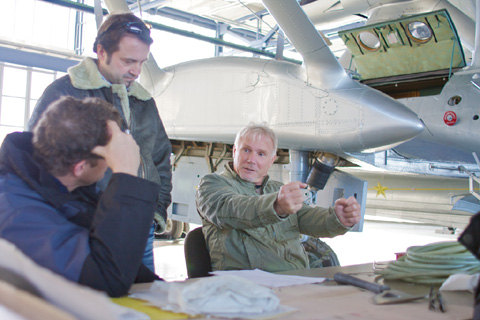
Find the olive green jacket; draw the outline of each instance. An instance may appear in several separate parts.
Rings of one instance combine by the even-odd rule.
[[[277,196],[278,191],[283,184],[277,181],[270,181],[267,175],[262,184],[263,194],[258,194],[254,184],[241,179],[232,169],[229,163],[221,174],[208,174],[201,180],[196,196],[196,205],[202,220],[204,234],[210,254],[213,270],[255,269],[256,268],[271,272],[305,268],[309,267],[308,258],[303,247],[300,242],[300,235],[305,234],[317,237],[333,237],[337,235],[346,233],[350,228],[343,226],[336,216],[332,207],[328,209],[304,205],[297,213],[281,219],[272,208]]]

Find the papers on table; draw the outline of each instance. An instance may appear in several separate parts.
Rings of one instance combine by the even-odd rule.
[[[225,271],[213,272],[214,277],[209,277],[171,283],[158,281],[148,288],[138,288],[131,291],[130,297],[144,300],[161,309],[193,315],[201,315],[231,318],[256,319],[267,319],[295,311],[294,308],[280,305],[277,296],[270,288],[323,282],[326,278],[316,278],[274,274],[257,269],[255,270]]]
[[[256,284],[243,278],[234,276],[216,276],[189,280],[182,282],[174,282],[170,283],[157,281],[150,288],[133,290],[130,297],[144,300],[157,307],[166,310],[194,315],[214,316],[228,318],[257,319],[265,319],[274,317],[294,311],[295,309],[280,305],[278,297],[271,289]]]
[[[227,275],[233,275],[247,279],[257,284],[272,288],[279,287],[308,284],[321,283],[326,280],[325,278],[311,277],[296,276],[290,275],[285,275],[275,274],[264,271],[257,269],[253,270],[242,270],[220,271],[215,271],[210,273],[218,276]]]

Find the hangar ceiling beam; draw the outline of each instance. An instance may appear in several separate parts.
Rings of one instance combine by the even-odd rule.
[[[264,15],[269,15],[268,10],[264,9],[263,10],[256,12],[253,13],[246,16],[240,18],[235,21],[241,23],[243,23],[242,22],[255,19],[262,19],[260,18]]]
[[[157,0],[141,5],[141,10],[148,13],[187,23],[208,29],[216,31],[218,27],[218,25],[222,23],[227,25],[225,22],[217,22],[213,20],[169,7],[162,6],[162,3],[169,3],[165,0]],[[245,29],[239,28],[235,28],[228,24],[228,33],[233,33],[237,36],[249,42],[257,39],[264,35]],[[129,6],[132,11],[136,12],[139,10],[137,2],[129,1]],[[256,19],[259,17],[252,14],[237,21],[240,22],[250,19]],[[262,15],[268,12],[266,9],[255,14]]]
[[[216,30],[217,24],[215,21],[202,17],[185,12],[172,8],[166,7],[158,9],[151,9],[147,11],[151,14],[158,15],[167,18],[187,23],[211,30]]]
[[[74,60],[57,57],[35,52],[18,50],[12,48],[4,47],[0,45],[0,60],[4,62],[27,66],[52,70],[63,72],[66,72],[68,68],[77,64],[80,60]]]
[[[193,38],[199,40],[204,41],[221,46],[225,46],[231,48],[256,54],[269,57],[271,58],[275,58],[275,53],[273,53],[259,49],[254,48],[236,44],[235,43],[227,42],[217,38],[211,37],[206,36],[192,32],[175,28],[149,21],[144,22],[151,24],[153,29],[161,30],[180,35]],[[283,60],[299,64],[303,62],[293,59],[286,58]]]
[[[167,0],[154,0],[156,1],[152,1],[145,3],[143,3],[136,1],[132,3],[128,3],[129,8],[134,12],[141,11],[139,10],[146,11],[153,8],[154,9],[158,7],[162,6],[162,4],[167,3]]]
[[[47,2],[58,5],[71,8],[77,10],[87,12],[94,14],[94,7],[89,6],[84,4],[72,1],[64,0],[40,0],[46,2]],[[108,12],[106,9],[103,9],[103,14],[107,16]]]
[[[259,49],[224,41],[220,39],[206,36],[192,32],[175,28],[169,26],[154,22],[148,21],[144,21],[152,26],[152,28],[172,33],[179,35],[196,39],[202,41],[208,42],[219,46],[223,46],[255,54],[272,58],[275,58],[275,53]],[[93,7],[67,0],[41,0],[48,2],[84,11],[89,12],[93,14],[95,8]],[[294,63],[300,64],[303,62],[293,59],[285,58],[284,60]]]

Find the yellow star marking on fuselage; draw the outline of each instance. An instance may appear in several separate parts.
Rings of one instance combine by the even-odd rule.
[[[373,189],[377,191],[377,192],[376,196],[378,197],[381,193],[386,199],[385,191],[389,189],[388,187],[383,187],[378,181],[377,186],[373,187]]]

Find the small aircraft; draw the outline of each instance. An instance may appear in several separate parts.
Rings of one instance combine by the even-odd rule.
[[[306,181],[309,168],[319,164],[329,171],[335,167],[358,165],[385,169],[389,171],[446,177],[467,177],[479,169],[472,152],[479,152],[477,113],[474,102],[478,99],[478,79],[476,63],[464,66],[470,56],[475,60],[474,16],[459,10],[448,1],[315,1],[300,7],[293,1],[263,2],[305,62],[301,66],[282,61],[249,58],[221,57],[187,62],[160,70],[153,60],[148,62],[141,81],[155,96],[159,110],[174,147],[174,184],[172,217],[181,221],[199,223],[192,198],[199,179],[205,174],[219,169],[222,161],[229,159],[233,137],[240,127],[251,121],[266,121],[279,133],[280,159],[278,169],[274,170],[280,180],[297,179]],[[452,37],[459,40],[456,49],[463,62],[436,74],[435,79],[441,79],[434,92],[393,100],[350,78],[327,47],[324,41],[303,13],[302,8],[317,28],[342,19],[353,21],[366,20],[363,29],[383,24],[445,9],[454,33]],[[407,83],[417,85],[436,72],[410,72],[411,78],[378,77],[375,84],[359,79],[373,88],[384,91],[385,83],[400,87]],[[405,120],[396,127],[390,127],[390,121]],[[279,10],[280,4],[288,7],[288,12]],[[129,11],[124,2],[122,11]],[[416,44],[415,53],[423,44]],[[292,26],[290,21],[296,21],[297,27]],[[326,205],[332,198],[331,190]],[[415,113],[405,112],[407,107]],[[339,62],[348,61],[343,56]]]
[[[394,201],[403,190],[436,190],[437,195],[431,205],[439,214],[439,219],[445,221],[444,208],[438,209],[440,202],[454,210],[450,214],[458,220],[450,222],[448,226],[459,225],[458,216],[465,212],[474,213],[480,211],[479,180],[477,176],[480,164],[477,157],[480,151],[480,113],[478,107],[480,93],[479,24],[480,1],[456,1],[455,6],[449,1],[365,1],[359,0],[342,5],[343,1],[332,3],[315,1],[303,7],[317,27],[336,19],[364,19],[365,26],[338,32],[348,50],[340,60],[344,66],[354,67],[360,81],[392,96],[415,112],[425,125],[425,130],[415,138],[384,152],[363,155],[353,154],[350,160],[364,167],[369,165],[387,170],[379,173],[358,173],[354,175],[367,179],[372,186],[388,181],[387,194],[397,192],[391,197],[379,197],[373,191],[368,197],[369,207],[394,208],[399,211],[402,206],[399,201]],[[407,28],[414,24],[422,30],[423,39],[415,39]],[[414,201],[421,209],[425,201],[413,196],[410,200],[410,206]],[[452,180],[440,182],[429,176],[448,177]],[[407,175],[402,180],[397,173],[418,174],[422,176]],[[441,184],[457,186],[452,189],[437,187]],[[425,181],[432,181],[430,188],[425,188]],[[397,172],[389,179],[386,172]],[[417,188],[420,179],[424,180],[421,188]],[[463,178],[463,188],[458,187],[462,180],[456,178]],[[406,188],[406,180],[410,181],[410,188]],[[448,38],[442,39],[449,28]],[[364,44],[360,36],[366,36]],[[417,221],[423,219],[419,213]],[[437,194],[443,194],[441,201]],[[403,184],[398,186],[399,179]],[[360,14],[361,18],[353,15]]]
[[[465,177],[465,173],[459,173],[458,166],[463,165],[471,170],[477,170],[473,152],[480,153],[480,141],[476,138],[480,135],[479,114],[476,104],[479,97],[480,69],[478,55],[480,50],[474,50],[479,44],[475,42],[475,20],[446,0],[425,1],[364,1],[358,0],[340,8],[336,8],[342,1],[326,10],[324,2],[316,1],[305,5],[305,10],[313,21],[321,21],[327,22],[335,18],[347,17],[355,13],[369,19],[364,27],[339,32],[339,36],[345,41],[351,40],[347,47],[347,57],[341,57],[342,62],[348,60],[351,68],[355,68],[361,82],[372,86],[395,97],[418,115],[427,128],[417,137],[392,149],[387,155],[392,158],[391,165],[381,163],[386,162],[384,153],[378,154],[379,160],[366,161],[376,166],[391,170],[408,172],[448,176]],[[426,32],[431,35],[421,40],[414,38],[408,30],[403,30],[408,25],[417,25],[416,32]],[[367,48],[359,37],[370,36],[369,40],[379,47]],[[467,66],[463,51],[472,55],[472,62]],[[401,160],[413,159],[408,163],[397,163]],[[473,2],[462,2],[465,7]],[[395,91],[390,90],[395,85]]]
[[[306,180],[313,155],[314,167],[326,170],[330,174],[336,165],[341,165],[343,160],[338,156],[347,153],[369,153],[387,150],[420,134],[424,126],[415,113],[387,95],[351,79],[296,1],[288,0],[264,0],[264,4],[304,59],[304,65],[299,65],[288,62],[256,58],[220,57],[191,61],[160,69],[152,58],[145,63],[140,82],[153,94],[167,132],[174,148],[174,184],[171,219],[187,222],[200,223],[194,203],[195,188],[202,176],[207,173],[216,171],[221,160],[227,160],[236,133],[244,126],[251,122],[266,122],[278,133],[279,148],[286,151],[281,166],[290,162],[290,179]],[[365,190],[347,190],[351,187],[343,187],[341,193],[330,192],[326,206],[330,205],[336,198],[356,194],[361,204]],[[110,12],[128,12],[129,8],[124,1],[105,1]],[[315,193],[324,188],[326,180],[321,180],[320,185],[312,187]],[[280,179],[284,180],[285,172],[279,172]],[[194,157],[195,152],[203,158]],[[316,177],[325,177],[321,172]]]

